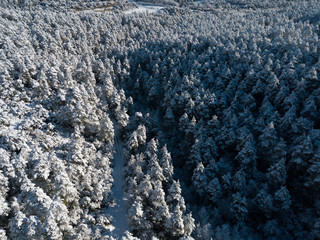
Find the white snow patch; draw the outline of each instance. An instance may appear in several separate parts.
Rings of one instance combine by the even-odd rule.
[[[124,14],[143,13],[154,13],[159,12],[162,8],[163,10],[164,6],[150,5],[139,5],[139,7],[134,9],[129,9],[131,10],[124,11]]]
[[[154,13],[158,12],[162,9],[168,6],[164,5],[160,5],[148,4],[137,3],[138,7],[139,8],[134,8],[127,10],[123,11],[123,13],[127,15],[127,14],[140,13]],[[87,13],[91,13],[89,14],[96,13],[107,13],[113,10],[110,8],[91,8],[89,9],[78,10],[75,12]]]

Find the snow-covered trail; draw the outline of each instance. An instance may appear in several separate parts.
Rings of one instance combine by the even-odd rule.
[[[114,197],[114,204],[108,208],[108,214],[112,215],[113,221],[112,219],[112,224],[114,228],[112,231],[112,237],[116,238],[120,238],[124,235],[125,231],[129,230],[126,215],[126,201],[124,198],[124,191],[125,183],[123,177],[124,162],[123,153],[123,143],[120,139],[119,135],[115,129],[114,146],[115,151],[114,156],[114,166],[112,176],[113,174],[114,183],[112,188],[112,192]]]

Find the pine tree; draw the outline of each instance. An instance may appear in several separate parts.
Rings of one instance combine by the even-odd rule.
[[[315,102],[313,95],[311,95],[305,100],[303,110],[301,111],[301,115],[305,117],[311,118],[312,120],[316,120],[319,115],[319,111]]]
[[[309,163],[314,155],[313,145],[311,141],[310,137],[303,135],[296,139],[292,145],[291,152],[291,158],[289,161],[289,165],[295,174],[300,172],[302,173],[306,170]]]
[[[179,201],[181,197],[181,191],[180,182],[178,181],[173,180],[173,183],[172,183],[170,188],[168,190],[168,195],[166,199],[167,202],[169,203],[175,201]]]
[[[214,178],[214,179],[210,181],[208,185],[206,186],[206,190],[209,195],[209,199],[210,199],[212,203],[216,203],[220,199],[222,195],[222,191],[220,183],[218,178]]]
[[[237,155],[235,159],[238,161],[239,161],[241,167],[245,168],[249,165],[255,165],[255,162],[257,158],[256,153],[256,151],[255,142],[253,137],[250,133],[245,139],[243,143],[241,145],[243,146],[240,146],[241,149]]]
[[[100,130],[98,134],[101,140],[106,141],[113,141],[114,137],[114,130],[112,122],[109,117],[108,115],[104,115],[104,116],[100,122]]]
[[[130,136],[130,137],[127,143],[129,148],[131,152],[134,152],[139,146],[138,138],[137,133],[135,130]]]
[[[0,238],[4,240],[7,240],[7,236],[6,235],[5,230],[0,228]]]
[[[174,210],[166,225],[166,229],[167,233],[174,237],[182,236],[184,233],[184,224],[182,216],[182,213],[178,205],[177,205]]]
[[[143,224],[143,223],[145,216],[143,210],[143,203],[141,197],[137,196],[136,196],[134,201],[128,210],[128,220],[131,228],[136,230],[140,229]]]
[[[311,163],[309,167],[308,168],[307,173],[308,171],[308,176],[307,180],[305,184],[307,186],[312,186],[316,190],[320,183],[320,162],[319,160],[320,154],[318,153],[317,152],[311,160]]]
[[[137,133],[137,138],[139,145],[145,145],[146,143],[146,130],[145,126],[141,125],[139,125],[136,131]]]
[[[280,159],[280,161],[278,162],[276,162],[269,168],[267,173],[268,181],[272,184],[276,186],[280,185],[284,185],[286,181],[286,174],[285,159]]]
[[[236,192],[238,193],[232,195],[232,210],[235,214],[237,221],[244,221],[248,213],[247,205],[247,201],[246,198],[241,196],[239,192]]]
[[[10,224],[10,238],[17,239],[27,240],[30,239],[35,239],[40,238],[40,230],[44,229],[48,229],[44,225],[41,229],[41,223],[40,219],[36,216],[26,216],[23,212],[19,211],[18,211],[14,213],[14,217]],[[52,234],[56,233],[55,237],[49,238],[47,239],[58,239],[62,236],[57,226],[54,227],[56,228],[52,228]]]
[[[260,151],[261,151],[266,154],[270,153],[271,149],[273,149],[277,142],[278,142],[278,138],[277,135],[278,135],[273,122],[271,122],[265,129],[263,133],[259,137],[259,143]]]
[[[186,131],[186,130],[188,127],[190,123],[190,121],[187,113],[185,113],[180,117],[179,122],[179,130],[183,132]]]
[[[160,160],[159,160],[161,168],[163,169],[163,175],[165,176],[166,180],[167,181],[172,178],[173,172],[173,167],[171,155],[168,151],[166,145],[165,145],[161,148],[160,153]]]
[[[169,127],[173,126],[175,122],[175,117],[172,111],[171,107],[169,107],[166,109],[166,113],[164,117],[164,126]]]
[[[184,216],[183,217],[184,231],[184,235],[185,237],[190,236],[191,236],[192,233],[195,228],[195,222],[194,218],[193,218],[191,213],[188,214]]]
[[[257,206],[266,216],[270,216],[272,212],[273,208],[273,199],[271,195],[266,192],[267,191],[263,189],[261,190],[260,190],[256,196],[255,201],[255,202]]]
[[[291,198],[290,194],[288,190],[285,186],[282,186],[280,189],[275,192],[274,197],[275,201],[275,205],[279,207],[280,209],[280,211],[288,211],[290,209],[291,203]]]
[[[7,200],[6,200],[8,192],[9,192],[9,183],[8,178],[4,176],[2,171],[0,169],[0,217],[4,217],[8,216],[9,212],[10,212],[10,208],[9,208]]]
[[[195,187],[197,192],[201,195],[203,195],[205,192],[205,188],[208,183],[208,179],[207,179],[205,174],[204,173],[204,169],[205,169],[202,163],[200,162],[196,168],[194,170],[192,178],[192,182]]]
[[[166,179],[163,173],[163,170],[160,165],[158,161],[159,161],[157,156],[158,155],[154,154],[149,161],[148,166],[148,174],[150,175],[151,179],[152,182],[159,181],[164,181]]]
[[[150,174],[149,176],[147,173],[141,182],[138,186],[138,193],[143,197],[147,199],[150,195],[153,188],[151,182]]]
[[[162,184],[159,180],[157,183],[156,181],[154,188],[151,192],[149,200],[150,200],[151,204],[150,214],[152,223],[157,225],[160,229],[163,228],[165,223],[170,216],[169,209],[167,204],[165,201],[165,194],[162,188]]]
[[[147,156],[150,160],[156,153],[157,156],[158,150],[158,144],[157,142],[154,138],[150,140],[147,145],[145,152],[146,158]]]

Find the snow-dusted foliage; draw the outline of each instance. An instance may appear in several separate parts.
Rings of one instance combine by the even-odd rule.
[[[142,142],[137,141],[132,149],[133,136],[138,139],[142,137],[145,139],[145,127],[139,125],[138,130],[133,132],[127,142],[128,148],[130,151],[128,154],[128,162],[125,175],[127,183],[127,187],[126,191],[129,204],[128,219],[130,225],[133,233],[142,239],[151,239],[151,237],[162,239],[179,239],[182,237],[189,237],[195,227],[191,214],[185,214],[186,208],[184,199],[181,194],[181,187],[179,181],[175,181],[172,177],[173,169],[171,157],[165,144],[160,150],[158,141],[154,137],[146,144],[145,140]],[[144,130],[139,132],[141,128]]]
[[[113,203],[112,185],[121,184],[113,181],[112,171],[115,149],[115,132],[125,159],[124,179],[126,188],[128,230],[121,239],[320,239],[319,189],[320,157],[320,47],[319,43],[320,1],[257,1],[253,0],[211,1],[150,1],[172,6],[155,13],[125,14],[121,11],[138,5],[125,1],[73,1],[2,0],[0,8],[0,239],[112,239],[112,222],[114,217],[107,214]]]
[[[110,164],[112,159],[114,127],[110,118],[113,112],[109,110],[103,87],[97,87],[95,74],[103,74],[93,68],[98,65],[88,45],[91,40],[72,41],[71,36],[73,31],[83,32],[83,27],[73,28],[72,17],[46,12],[35,15],[32,11],[12,10],[1,8],[1,75],[0,100],[1,108],[0,119],[1,123],[0,130],[0,204],[1,228],[6,230],[5,235],[10,239],[62,239],[62,237],[70,239],[82,237],[90,239],[94,236],[106,235],[109,222],[105,213],[111,193],[112,180]],[[74,21],[80,23],[80,19],[74,16]],[[100,222],[103,217],[108,221]]]
[[[77,12],[80,11],[86,11],[105,12],[116,11],[116,12],[138,7],[135,2],[126,0],[58,0],[54,1],[48,0],[2,0],[1,2],[2,6],[5,6],[11,8],[16,8],[18,7],[24,10],[31,10],[33,11],[38,10],[49,9],[52,11],[64,11],[69,10]],[[168,0],[169,2],[172,0]]]

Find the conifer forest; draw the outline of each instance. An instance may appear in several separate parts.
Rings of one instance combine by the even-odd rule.
[[[140,0],[0,0],[0,240],[317,240],[320,236],[320,0]]]

